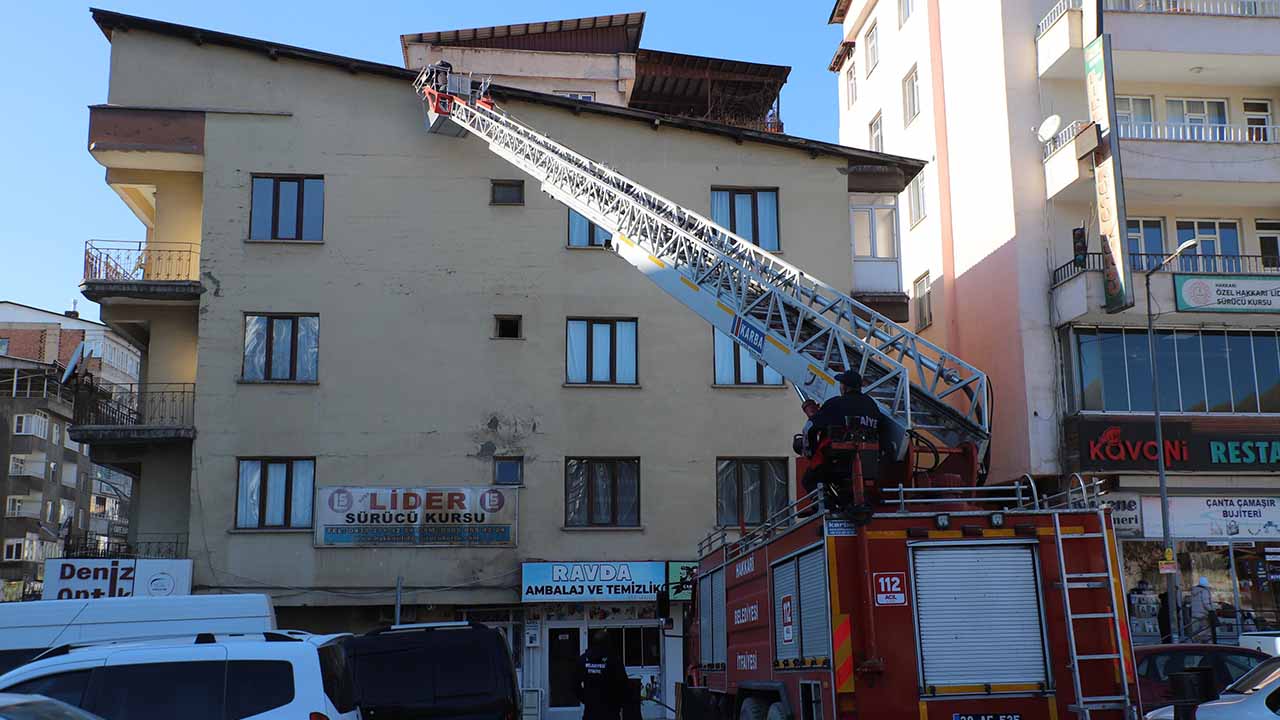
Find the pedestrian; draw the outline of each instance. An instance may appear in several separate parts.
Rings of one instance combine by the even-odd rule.
[[[1159,609],[1157,619],[1161,637],[1161,643],[1168,644],[1172,642],[1172,629],[1170,617],[1169,593],[1166,591],[1159,594]]]
[[[592,632],[587,651],[580,656],[576,672],[574,687],[577,698],[584,707],[582,720],[620,720],[620,713],[628,691],[628,679],[622,659],[611,649],[608,632],[602,629]]]
[[[1191,589],[1189,605],[1191,620],[1191,628],[1193,636],[1202,636],[1215,627],[1216,616],[1214,612],[1210,583],[1207,577],[1201,576],[1196,586]]]

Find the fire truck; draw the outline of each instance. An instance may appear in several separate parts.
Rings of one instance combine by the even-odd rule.
[[[844,438],[829,449],[846,454],[853,471],[842,499],[824,490],[805,495],[755,529],[714,533],[701,543],[694,586],[696,615],[686,627],[686,658],[692,660],[682,697],[682,716],[718,720],[899,718],[917,720],[1121,719],[1131,715],[1132,658],[1118,575],[1115,537],[1098,487],[1077,479],[1056,496],[1041,498],[1033,481],[985,487],[982,467],[990,436],[990,387],[985,373],[817,278],[604,164],[585,157],[500,109],[482,82],[442,64],[424,68],[413,85],[424,104],[428,132],[448,137],[476,136],[496,155],[541,182],[541,189],[610,233],[609,248],[675,299],[787,379],[801,396],[821,402],[840,392],[837,374],[855,369],[884,414],[888,431],[870,448],[862,438]],[[877,472],[863,474],[861,459],[869,450]]]

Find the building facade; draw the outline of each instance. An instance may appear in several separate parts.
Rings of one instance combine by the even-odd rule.
[[[1157,567],[1162,551],[1152,411],[1158,401],[1164,418],[1173,531],[1184,589],[1206,576],[1232,622],[1275,625],[1280,607],[1280,522],[1272,440],[1280,427],[1280,376],[1273,291],[1280,284],[1276,192],[1280,183],[1273,110],[1280,97],[1280,55],[1266,40],[1280,30],[1278,12],[1264,3],[1102,1],[1103,30],[1112,38],[1116,128],[1122,163],[1127,245],[1134,283],[1134,306],[1119,313],[1105,313],[1092,154],[1100,129],[1090,121],[1083,50],[1093,35],[1080,0],[960,4],[926,0],[840,1],[830,17],[845,33],[831,70],[838,72],[842,142],[930,160],[905,194],[904,274],[911,281],[913,327],[989,372],[995,387],[992,480],[1010,481],[1027,472],[1049,486],[1077,474],[1108,479],[1121,528],[1127,583],[1163,586]],[[1074,228],[1085,228],[1088,252],[1075,255]],[[1147,338],[1148,279],[1157,334]],[[1195,243],[1170,263],[1163,260],[1189,240]],[[1152,367],[1160,378],[1158,399],[1152,389]],[[1151,638],[1149,621],[1134,631]]]
[[[693,560],[698,541],[712,528],[753,525],[792,496],[791,437],[804,419],[789,387],[607,251],[608,236],[552,199],[473,139],[427,134],[408,69],[95,10],[112,45],[107,105],[91,108],[89,151],[148,230],[136,252],[107,256],[90,243],[83,293],[102,304],[102,318],[146,347],[144,375],[137,397],[77,408],[76,436],[93,443],[94,460],[133,474],[131,537],[174,535],[187,539],[198,592],[269,592],[283,626],[319,630],[360,630],[392,621],[398,584],[402,621],[472,618],[496,624],[511,637],[525,687],[539,688],[550,716],[577,715],[564,675],[594,628],[608,629],[633,673],[668,703],[683,669],[678,640],[664,637],[654,619],[653,591]],[[769,132],[497,85],[493,96],[510,113],[661,192],[723,222],[838,286],[854,285],[847,200],[850,187],[896,194],[920,163]],[[405,536],[377,528],[419,511],[438,525]]]

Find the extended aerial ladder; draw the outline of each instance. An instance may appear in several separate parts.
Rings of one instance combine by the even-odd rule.
[[[491,151],[540,181],[542,190],[611,233],[613,250],[667,292],[794,384],[800,393],[820,402],[839,392],[834,375],[851,368],[863,376],[867,393],[874,397],[904,432],[923,433],[954,449],[971,443],[979,458],[985,452],[990,432],[989,382],[983,372],[893,322],[887,317],[698,214],[539,133],[498,108],[488,95],[488,82],[476,86],[469,75],[453,72],[446,65],[424,68],[413,85],[424,100],[430,132],[460,137],[470,133],[487,142]]]

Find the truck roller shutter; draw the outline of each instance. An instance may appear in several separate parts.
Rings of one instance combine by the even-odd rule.
[[[726,663],[726,645],[727,641],[726,626],[725,570],[723,568],[712,574],[713,616],[713,663]]]
[[[796,564],[792,559],[774,567],[772,572],[773,588],[773,622],[776,660],[791,660],[801,657],[800,611],[801,605],[797,590],[797,581]],[[784,619],[784,613],[789,609],[791,613],[790,623]]]
[[[985,685],[992,685],[991,692],[1027,690],[1026,685],[1048,684],[1036,557],[1032,546],[1013,544],[961,544],[945,546],[924,546],[913,548],[914,595],[923,689],[927,695],[930,687],[980,686],[972,692],[986,692]]]
[[[714,634],[714,619],[712,609],[714,607],[713,574],[699,578],[698,593],[699,615],[699,664],[707,665],[713,662]]]
[[[804,658],[825,658],[830,656],[830,640],[831,624],[828,607],[825,554],[821,549],[801,556],[798,560],[800,611],[801,653]]]

